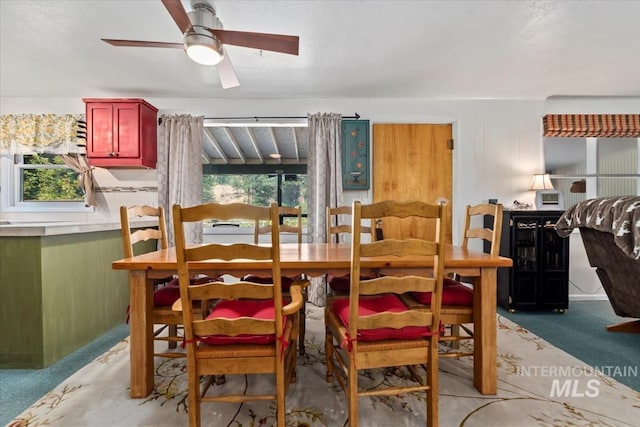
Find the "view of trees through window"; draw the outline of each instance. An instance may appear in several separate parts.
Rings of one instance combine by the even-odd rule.
[[[23,155],[20,166],[21,180],[21,198],[23,202],[46,201],[83,201],[83,196],[82,190],[78,187],[78,173],[67,167],[64,163],[60,155],[50,154],[35,154],[31,155]]]
[[[262,206],[267,206],[274,202],[279,203],[280,206],[300,206],[304,215],[307,211],[306,184],[306,176],[299,174],[250,174],[230,175],[203,175],[203,201],[221,203],[244,203]],[[255,224],[239,224],[243,227],[253,227]]]

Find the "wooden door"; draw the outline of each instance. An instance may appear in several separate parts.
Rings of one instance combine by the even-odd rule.
[[[451,243],[452,239],[451,225],[452,215],[452,150],[449,142],[452,138],[452,125],[446,124],[373,124],[373,172],[373,202],[391,199],[398,200],[417,200],[434,203],[440,198],[448,199],[448,213],[447,242]],[[410,235],[411,236],[431,239],[435,236],[428,232],[434,227],[422,222],[403,220],[392,221],[387,218],[382,225],[384,238],[391,238]]]

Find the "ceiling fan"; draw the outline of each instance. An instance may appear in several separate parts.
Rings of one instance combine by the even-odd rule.
[[[187,13],[180,0],[162,0],[163,4],[183,34],[183,43],[106,39],[101,40],[114,46],[172,48],[183,48],[191,59],[199,63],[207,65],[217,65],[218,72],[223,89],[239,86],[237,77],[224,47],[225,44],[252,48],[277,52],[294,55],[298,55],[299,47],[299,36],[224,30],[214,8],[204,0],[192,0],[192,11]]]

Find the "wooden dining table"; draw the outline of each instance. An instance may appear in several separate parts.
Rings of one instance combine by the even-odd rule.
[[[143,398],[150,394],[154,386],[154,342],[152,318],[153,300],[153,279],[166,277],[177,272],[175,248],[170,248],[115,261],[111,264],[114,270],[129,270],[130,291],[130,397]],[[511,267],[512,259],[494,256],[478,251],[469,250],[456,246],[448,246],[445,257],[445,272],[455,272],[465,277],[474,278],[474,366],[473,381],[476,388],[483,394],[497,394],[497,363],[496,354],[497,342],[496,287],[497,267]],[[280,257],[282,274],[288,276],[303,274],[314,277],[329,273],[344,274],[350,271],[350,245],[331,243],[288,243],[281,245]],[[264,274],[271,269],[271,263],[266,261],[233,260],[229,261],[212,259],[191,264],[191,270],[214,277],[227,274],[240,278],[249,273]],[[408,271],[431,264],[429,260],[421,257],[399,260],[393,257],[362,259],[361,271],[383,273],[400,269]]]

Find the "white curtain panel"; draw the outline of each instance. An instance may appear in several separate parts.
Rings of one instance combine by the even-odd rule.
[[[177,204],[186,207],[202,203],[202,150],[203,116],[195,117],[188,115],[162,115],[159,128],[157,170],[159,205],[165,209],[166,214],[169,245],[174,245],[172,211],[172,205]],[[203,238],[202,224],[188,224],[185,228],[185,237],[188,244],[201,243]]]
[[[342,204],[342,176],[340,152],[341,122],[341,114],[335,113],[316,113],[308,115],[309,142],[307,166],[307,172],[309,189],[308,216],[308,225],[311,242],[318,243],[326,243],[326,206],[338,206]],[[312,278],[311,285],[308,290],[308,300],[318,306],[324,306],[326,297],[326,287],[324,278]]]

